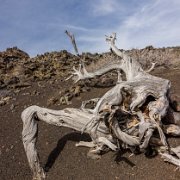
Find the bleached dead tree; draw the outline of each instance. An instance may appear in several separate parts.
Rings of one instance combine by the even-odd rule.
[[[138,147],[143,153],[151,143],[155,144],[157,147],[162,146],[160,153],[164,159],[180,167],[180,147],[172,148],[167,143],[165,134],[180,135],[179,126],[180,119],[179,114],[174,112],[169,105],[169,92],[171,85],[170,81],[168,80],[153,76],[148,73],[150,71],[154,68],[154,64],[148,71],[144,71],[139,63],[124,52],[120,51],[115,44],[116,34],[114,33],[106,39],[110,46],[110,47],[120,58],[118,62],[110,64],[93,72],[88,72],[83,64],[81,64],[78,70],[74,67],[74,73],[72,74],[75,82],[86,79],[90,79],[108,72],[112,70],[123,71],[126,77],[126,81],[122,81],[119,74],[119,76],[117,84],[100,98],[83,102],[80,109],[74,108],[68,108],[57,111],[39,107],[37,106],[30,106],[22,112],[23,128],[22,137],[25,150],[30,167],[32,170],[34,179],[42,179],[46,177],[43,169],[40,164],[36,146],[37,135],[38,127],[37,120],[41,120],[53,125],[67,127],[74,129],[78,131],[88,133],[93,141],[89,142],[79,142],[76,146],[85,146],[90,147],[89,155],[96,159],[100,153],[108,148],[115,151],[121,147],[125,148]],[[169,119],[169,125],[164,125],[162,120],[167,114],[171,114],[171,122]],[[87,109],[86,104],[91,101],[94,101],[96,105],[93,109]],[[155,130],[157,130],[160,138],[154,137]],[[176,157],[172,156],[170,152],[176,155]]]

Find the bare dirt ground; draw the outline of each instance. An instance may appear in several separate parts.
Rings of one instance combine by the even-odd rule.
[[[81,147],[75,147],[75,143],[81,140],[87,140],[90,138],[86,135],[82,135],[75,131],[69,129],[56,127],[40,122],[39,123],[39,129],[38,150],[40,153],[41,162],[47,171],[47,180],[53,180],[57,179],[66,180],[81,180],[85,179],[92,180],[108,180],[121,179],[119,180],[135,179],[139,180],[142,179],[153,180],[162,179],[167,180],[180,179],[180,171],[175,169],[176,167],[168,163],[164,163],[160,156],[156,156],[148,159],[144,154],[136,155],[129,157],[131,153],[129,152],[109,152],[103,155],[100,160],[95,160],[89,159],[86,155],[89,149]],[[52,86],[48,82],[42,81],[41,84],[46,87],[39,87],[36,83],[32,83],[32,86],[21,91],[9,101],[10,103],[0,107],[0,178],[2,180],[27,180],[32,178],[31,173],[24,150],[21,138],[22,124],[20,116],[25,107],[32,105],[47,106],[47,98],[68,86],[69,82],[64,82],[58,79]],[[172,93],[177,95],[180,100],[180,91],[179,93],[180,85],[180,72],[177,70],[159,70],[152,73],[171,80],[172,84]],[[83,93],[78,97],[73,99],[72,102],[71,107],[79,107],[82,100],[85,100],[103,95],[107,90],[107,88],[94,88],[89,92]],[[171,137],[167,140],[175,146],[180,144],[180,139]],[[64,108],[65,106],[50,105],[49,108],[58,109]]]

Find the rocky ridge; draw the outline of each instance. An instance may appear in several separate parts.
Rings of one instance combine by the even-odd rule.
[[[7,91],[12,93],[18,93],[20,89],[29,87],[33,82],[48,81],[52,84],[58,80],[63,81],[72,71],[72,67],[74,66],[78,67],[80,61],[83,59],[89,71],[100,67],[118,59],[115,55],[110,52],[99,54],[84,53],[80,56],[76,56],[70,53],[65,50],[45,53],[32,58],[25,52],[15,47],[9,48],[6,51],[0,52],[0,94],[1,98],[0,101],[0,105],[4,105],[9,100]],[[180,68],[180,47],[176,47],[162,48],[157,49],[151,46],[149,46],[143,49],[134,49],[126,51],[133,57],[140,60],[139,61],[145,69],[150,67],[151,62],[157,62],[157,68]],[[63,92],[57,94],[56,97],[51,97],[47,100],[47,104],[50,105],[55,103],[66,104],[70,102],[73,97],[79,96],[81,92],[85,92],[89,90],[91,86],[113,86],[116,82],[116,73],[109,73],[105,76],[103,76],[90,82],[89,81],[81,82],[75,85],[72,85],[71,88],[64,89]]]

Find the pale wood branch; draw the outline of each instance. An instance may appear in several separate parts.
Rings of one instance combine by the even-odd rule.
[[[66,30],[65,32],[70,39],[72,43],[74,49],[77,56],[79,56],[78,48],[77,47],[74,34],[71,33]]]

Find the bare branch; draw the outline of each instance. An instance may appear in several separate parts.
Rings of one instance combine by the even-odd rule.
[[[23,141],[24,147],[30,167],[33,173],[34,179],[44,179],[45,177],[45,173],[42,167],[41,168],[39,157],[37,151],[36,144],[38,132],[37,124],[37,120],[40,120],[53,125],[67,127],[80,131],[85,125],[88,121],[90,121],[93,115],[79,109],[67,108],[63,110],[58,110],[60,111],[43,108],[36,106],[30,106],[23,111],[21,116],[23,123],[22,139]],[[106,144],[112,148],[112,149],[116,147],[113,144],[114,141],[113,138],[104,124],[101,124],[98,129],[98,137],[103,137],[106,139],[100,138],[101,145]],[[89,134],[89,129],[87,128],[85,132]],[[98,147],[99,149],[98,144],[94,145]]]
[[[177,166],[178,167],[180,167],[180,159],[178,159],[171,155],[167,153],[160,153],[161,157],[165,160],[163,161],[169,162]]]
[[[77,47],[74,34],[71,33],[66,30],[65,32],[69,37],[71,41],[75,51],[76,55],[79,56],[78,48]]]
[[[147,70],[145,71],[148,73],[154,70],[155,67],[157,63],[155,62],[153,62],[150,68]]]
[[[128,57],[125,53],[126,52],[122,52],[115,46],[116,34],[117,33],[112,33],[112,35],[111,36],[107,36],[106,34],[106,40],[109,44],[111,49],[113,50],[115,54],[123,59],[125,58],[129,58]]]
[[[75,83],[79,81],[80,80],[90,79],[96,77],[96,76],[100,76],[110,71],[117,69],[119,69],[119,63],[115,63],[99,69],[97,71],[93,72],[88,72],[85,67],[84,62],[82,62],[79,64],[79,68],[77,70],[74,66],[73,69],[74,72],[70,73],[72,74],[65,79],[68,80],[71,78],[73,78],[73,79]]]

